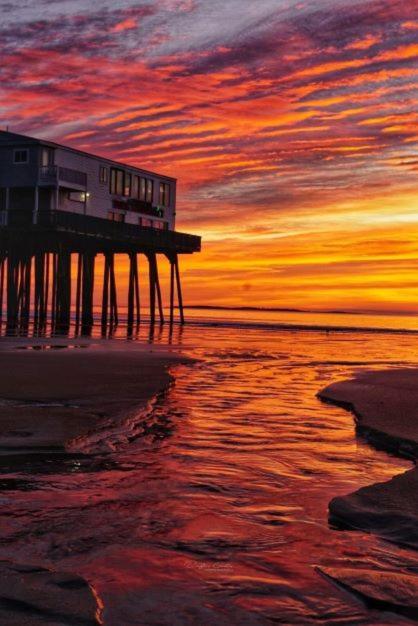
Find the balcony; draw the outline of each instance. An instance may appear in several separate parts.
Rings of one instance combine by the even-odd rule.
[[[79,171],[68,168],[55,165],[49,165],[45,166],[41,166],[39,170],[39,180],[40,184],[54,185],[61,184],[65,185],[66,184],[77,189],[85,189],[87,186],[87,174]]]
[[[164,209],[160,207],[156,207],[152,205],[152,203],[147,202],[131,198],[125,200],[113,200],[112,205],[114,209],[126,210],[154,217],[164,218]]]

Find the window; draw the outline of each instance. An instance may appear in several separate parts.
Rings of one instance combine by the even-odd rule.
[[[116,212],[114,211],[109,211],[108,214],[108,219],[110,219],[112,221],[121,222],[125,222],[125,214]]]
[[[25,164],[29,162],[29,153],[27,149],[15,149],[13,155],[13,162],[16,164]]]
[[[68,199],[72,201],[77,202],[84,203],[86,199],[86,193],[82,191],[69,191],[68,194]]]
[[[144,202],[152,203],[153,199],[153,182],[151,179],[140,177],[139,180],[139,192],[135,197]]]
[[[117,170],[116,179],[116,194],[121,195],[123,195],[124,189],[124,172],[121,170]]]
[[[113,168],[112,167],[110,174],[110,193],[112,194],[116,194],[116,170]]]
[[[169,206],[170,198],[170,188],[169,184],[165,183],[160,183],[159,188],[159,205],[165,206]]]
[[[163,221],[159,220],[154,220],[153,227],[157,229],[164,230],[168,229],[167,228],[167,223]]]
[[[104,166],[100,166],[99,171],[99,182],[102,183],[106,184],[108,181],[108,168]]]
[[[145,197],[146,202],[151,203],[152,203],[153,199],[153,181],[150,179],[146,179],[146,199]]]
[[[146,179],[142,177],[140,179],[139,200],[145,201],[146,197]]]
[[[139,223],[141,227],[151,227],[153,226],[153,222],[151,219],[142,217],[140,218],[139,219]]]
[[[140,198],[139,197],[139,177],[135,175],[132,178],[132,197],[136,199]]]
[[[54,152],[53,148],[43,147],[41,153],[41,166],[46,167],[54,164]]]
[[[124,171],[115,168],[111,168],[110,183],[110,193],[118,195],[124,195]]]
[[[124,179],[124,191],[123,195],[129,197],[131,194],[131,174],[125,172]]]

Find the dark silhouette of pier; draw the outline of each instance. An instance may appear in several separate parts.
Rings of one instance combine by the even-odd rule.
[[[48,323],[55,332],[67,332],[72,321],[71,312],[75,311],[75,333],[90,334],[93,324],[93,298],[95,281],[97,277],[97,256],[103,255],[103,283],[100,319],[103,333],[118,324],[118,295],[115,267],[115,255],[126,254],[129,262],[129,274],[127,300],[127,318],[128,330],[141,323],[140,270],[138,260],[141,255],[147,261],[149,293],[149,321],[151,326],[168,321],[172,327],[175,319],[175,303],[177,299],[180,324],[185,322],[179,267],[179,255],[200,251],[201,243],[200,237],[168,230],[140,227],[85,215],[60,211],[38,212],[35,224],[32,214],[26,211],[13,211],[8,214],[6,224],[0,226],[0,322],[5,306],[6,326],[8,331],[27,331],[31,322],[35,333],[43,333]],[[170,265],[169,318],[165,321],[158,267],[158,255],[165,255]],[[76,276],[72,276],[71,268],[74,255],[76,256]]]

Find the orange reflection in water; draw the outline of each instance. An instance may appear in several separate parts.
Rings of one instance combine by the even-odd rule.
[[[89,580],[104,604],[104,624],[247,625],[327,623],[374,624],[408,623],[401,617],[369,609],[340,592],[316,574],[315,565],[349,567],[361,564],[373,569],[395,567],[401,570],[415,563],[414,555],[359,532],[336,531],[328,527],[327,510],[329,500],[375,481],[387,480],[411,465],[374,450],[355,435],[353,418],[344,410],[320,403],[315,394],[329,382],[351,376],[356,370],[418,363],[416,336],[383,334],[292,331],[274,331],[267,328],[209,327],[190,326],[176,329],[172,340],[186,354],[198,359],[197,363],[172,367],[175,383],[147,417],[148,435],[129,439],[107,452],[90,447],[90,455],[9,467],[9,474],[23,479],[36,490],[16,492],[4,503],[0,519],[3,540],[0,556],[46,561],[53,567],[80,572]],[[164,329],[157,341],[164,345],[169,339]],[[89,440],[84,441],[83,452],[89,451]]]

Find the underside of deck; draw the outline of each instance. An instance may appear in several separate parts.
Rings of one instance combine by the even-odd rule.
[[[0,244],[2,252],[7,252],[10,248],[23,247],[50,252],[57,251],[60,246],[70,248],[72,252],[87,251],[97,253],[111,252],[115,254],[136,252],[143,253],[152,252],[158,254],[190,254],[201,250],[201,238],[197,236],[173,231],[138,226],[85,215],[61,211],[51,211],[39,212],[35,215],[24,211],[10,211],[0,226]]]

